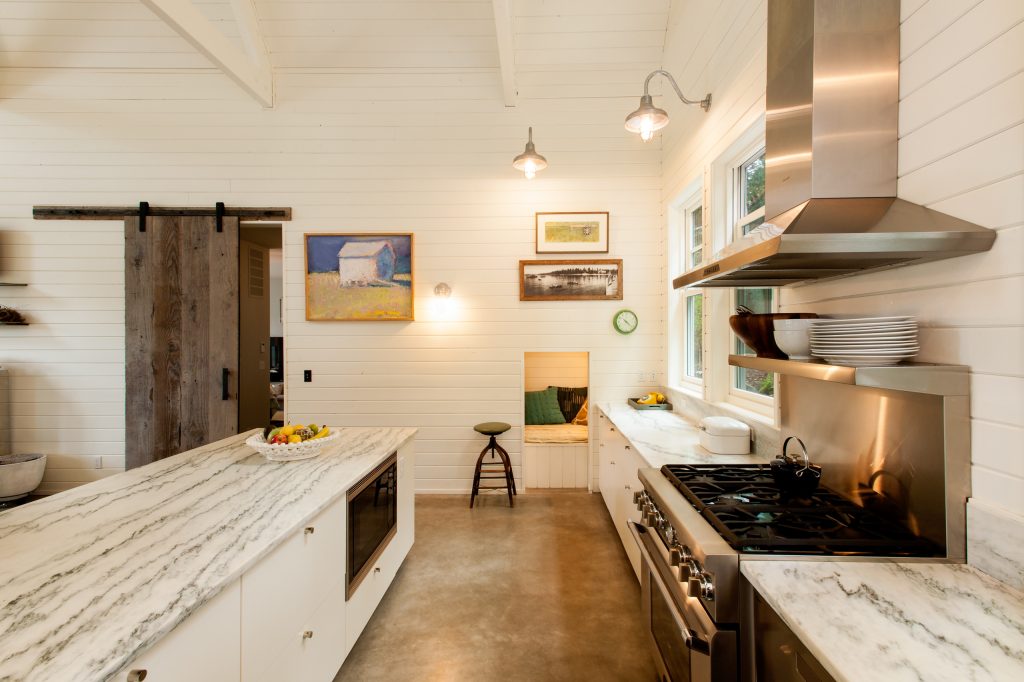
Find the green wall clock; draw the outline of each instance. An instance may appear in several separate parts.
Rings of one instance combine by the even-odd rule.
[[[638,325],[638,317],[634,311],[627,309],[622,309],[615,313],[613,319],[613,325],[616,331],[621,334],[628,335],[635,331]]]

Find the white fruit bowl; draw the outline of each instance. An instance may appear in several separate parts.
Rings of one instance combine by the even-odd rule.
[[[246,439],[245,444],[264,456],[267,460],[280,462],[295,461],[312,458],[321,454],[323,447],[340,437],[340,433],[330,426],[331,431],[327,436],[298,443],[280,444],[268,444],[261,433],[257,433]]]

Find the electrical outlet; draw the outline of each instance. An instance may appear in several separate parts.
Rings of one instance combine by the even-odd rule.
[[[641,371],[637,373],[637,382],[638,384],[642,384],[646,383],[646,373],[643,371]]]
[[[303,381],[309,383],[307,382],[312,382],[312,371],[307,369],[303,371]]]
[[[652,370],[648,372],[647,381],[652,384],[657,382],[657,370]]]

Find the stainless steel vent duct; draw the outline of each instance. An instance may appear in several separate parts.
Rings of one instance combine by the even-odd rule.
[[[674,279],[674,288],[777,286],[982,252],[991,248],[996,234],[990,229],[896,198],[899,84],[899,0],[769,0],[767,30],[766,159],[766,226],[734,242],[721,258]]]

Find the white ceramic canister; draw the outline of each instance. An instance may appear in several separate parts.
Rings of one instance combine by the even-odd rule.
[[[699,438],[702,447],[713,453],[735,455],[749,454],[751,445],[750,426],[736,419],[722,416],[709,416],[702,419],[699,426],[700,431]]]

